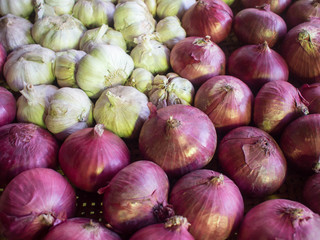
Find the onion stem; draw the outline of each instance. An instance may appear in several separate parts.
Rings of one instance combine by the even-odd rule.
[[[221,174],[217,177],[218,176],[214,176],[210,179],[209,183],[211,183],[217,185],[221,184],[225,181],[224,180],[223,174]]]
[[[96,222],[95,224],[91,218],[90,221],[91,222],[84,224],[83,228],[84,228],[88,231],[94,231],[98,230],[99,226]]]
[[[104,131],[104,125],[102,124],[96,124],[94,128],[94,135],[97,136],[101,137],[103,135]]]
[[[181,226],[187,228],[191,225],[190,224],[187,220],[188,219],[182,216],[174,215],[176,216],[170,217],[170,218],[166,220],[165,224],[165,228],[170,228],[179,227]]]
[[[158,221],[159,222],[163,222],[167,220],[169,218],[173,217],[175,214],[172,206],[170,205],[163,206],[162,202],[161,204],[160,202],[158,205],[153,208],[153,213],[156,218]]]
[[[319,159],[317,163],[316,163],[312,169],[314,172],[319,173],[320,173],[320,156]]]
[[[168,120],[167,121],[167,128],[170,129],[176,128],[180,126],[181,124],[182,123],[178,120],[173,118],[173,116],[170,116]]]
[[[47,226],[49,226],[53,225],[55,219],[54,218],[51,214],[45,213],[43,214],[42,214],[39,216],[40,220],[40,222]]]

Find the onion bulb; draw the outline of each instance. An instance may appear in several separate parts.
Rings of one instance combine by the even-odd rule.
[[[287,8],[291,4],[292,0],[241,0],[242,5],[246,8],[253,8],[257,6],[260,6],[264,4],[270,4],[270,10],[275,13],[279,15],[284,12]]]
[[[308,107],[310,113],[320,113],[320,83],[314,83],[312,84],[305,84],[300,87],[299,90],[304,98],[308,101],[309,104]]]
[[[303,199],[306,205],[307,206],[313,211],[318,214],[320,214],[320,208],[319,204],[320,198],[320,174],[317,173],[310,176],[308,178],[304,184],[302,193],[303,195]]]
[[[3,87],[0,86],[0,93],[1,97],[0,102],[0,127],[7,124],[12,123],[16,116],[16,100],[12,93],[8,90]]]

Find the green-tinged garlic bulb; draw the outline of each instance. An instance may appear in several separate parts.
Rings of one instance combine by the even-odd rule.
[[[68,136],[74,132],[89,127],[93,125],[93,103],[89,98],[81,89],[75,88],[64,87],[57,90],[53,96],[49,104],[48,113],[45,119],[45,123],[48,130],[52,133],[60,140],[64,140]]]
[[[133,48],[130,54],[134,62],[134,66],[137,68],[141,67],[149,71],[153,74],[164,74],[169,70],[170,66],[170,50],[166,46],[159,42],[150,38],[152,37],[148,35],[145,35],[136,40],[138,44]]]
[[[175,73],[168,73],[166,76],[162,75],[155,76],[152,86],[152,88],[148,93],[149,101],[153,103],[158,109],[171,105],[180,104],[187,105],[191,105],[193,102],[195,90],[191,82],[186,79],[181,77]]]
[[[0,0],[0,15],[3,16],[7,14],[11,14],[24,18],[28,18],[31,14],[33,11],[33,9],[32,0]]]
[[[98,99],[93,110],[94,118],[97,123],[102,123],[106,128],[114,133],[120,137],[127,138],[133,138],[138,137],[142,126],[149,116],[150,115],[150,111],[148,107],[148,100],[147,96],[139,91],[133,87],[129,86],[116,86],[105,90]]]
[[[80,50],[70,49],[70,50],[58,52],[55,54],[57,55],[55,63],[55,74],[59,87],[78,87],[75,77],[76,71],[78,64],[82,58],[86,55],[86,52]]]
[[[98,44],[85,56],[80,60],[76,76],[76,80],[78,85],[81,89],[85,91],[90,98],[98,98],[101,94],[106,88],[118,85],[124,85],[127,80],[131,74],[134,68],[134,64],[132,59],[124,50],[117,46],[104,44]]]
[[[165,45],[170,49],[172,49],[175,44],[186,37],[186,32],[182,26],[180,21],[178,17],[176,16],[168,16],[158,22],[156,26],[156,33],[155,33],[157,40]]]
[[[144,3],[147,7],[147,8],[152,15],[153,16],[155,17],[156,16],[156,12],[157,2],[156,0],[119,0],[118,3],[123,3],[129,1],[134,1],[139,2],[143,1]]]
[[[7,60],[4,66],[3,71],[4,76],[10,88],[14,91],[19,91],[23,89],[26,84],[38,85],[43,84],[51,84],[55,81],[54,70],[54,64],[56,56],[55,52],[49,49],[42,47],[37,44],[30,44],[28,45],[24,45],[18,48],[13,51],[8,55]]]
[[[87,30],[84,34],[80,40],[79,47],[79,49],[84,51],[88,53],[95,45],[103,43],[107,44],[114,45],[121,47],[122,49],[126,51],[127,49],[126,43],[121,32],[115,30],[111,28],[104,24],[101,27],[93,29]]]
[[[10,14],[8,14],[0,18],[0,41],[3,46],[7,52],[9,52],[21,46],[34,43],[34,41],[31,35],[31,30],[33,26],[33,24],[29,21],[27,19]]]
[[[75,0],[33,0],[33,4],[35,9],[36,16],[35,17],[36,20],[40,19],[46,16],[57,16],[65,14],[71,14],[75,3]]]
[[[86,29],[81,22],[77,19],[67,14],[59,16],[47,16],[43,18],[36,21],[33,26],[31,31],[33,39],[38,43],[44,47],[51,49],[55,51],[62,51],[70,49],[78,49],[79,41]]]
[[[125,85],[134,87],[141,92],[145,94],[147,94],[148,91],[151,90],[152,84],[154,77],[151,72],[143,68],[137,68],[135,69],[134,69],[130,77],[126,83]]]
[[[192,5],[196,3],[196,0],[174,0],[176,1],[168,0],[158,0],[157,3],[157,16],[161,19],[162,19],[168,16],[177,16],[180,20],[187,9],[188,10]]]
[[[27,84],[24,89],[20,91],[21,95],[17,101],[17,118],[18,122],[33,123],[42,127],[47,128],[44,121],[48,111],[49,103],[52,97],[58,89],[58,87],[51,85],[42,85],[34,86],[31,84]]]

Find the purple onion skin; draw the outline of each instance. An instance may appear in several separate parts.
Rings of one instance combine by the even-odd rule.
[[[284,181],[286,175],[287,165],[286,160],[276,141],[268,134],[262,130],[251,126],[245,126],[234,129],[224,136],[219,145],[218,152],[218,159],[221,166],[224,171],[238,186],[242,193],[250,197],[263,197],[273,193],[278,190]]]
[[[175,213],[186,217],[191,224],[189,230],[195,239],[204,240],[209,240],[213,239],[218,240],[222,240],[227,239],[230,234],[237,229],[243,217],[244,207],[243,199],[239,190],[235,183],[227,177],[217,172],[206,169],[200,169],[187,174],[180,178],[173,187],[172,191],[170,194],[170,202],[173,206],[175,210]]]
[[[76,208],[76,197],[74,189],[62,175],[52,169],[44,168],[35,168],[23,172],[16,176],[6,187],[0,198],[0,234],[11,240],[28,240],[41,239],[40,237],[47,232],[50,226],[57,224],[66,219],[74,216]]]
[[[319,238],[320,232],[320,216],[312,211],[301,203],[285,199],[274,199],[263,202],[252,208],[245,216],[239,231],[238,240],[246,240],[251,239],[260,240],[272,240],[276,239],[297,240],[314,240]]]
[[[319,205],[320,199],[320,174],[314,174],[308,178],[304,185],[303,192],[302,191],[304,201],[306,205],[307,206],[313,211],[318,214],[320,214],[320,203]]]
[[[12,93],[6,89],[0,86],[0,97],[1,95],[0,102],[0,127],[7,124],[11,123],[15,119],[16,113],[16,101]]]
[[[312,84],[306,84],[302,85],[299,89],[302,95],[309,103],[308,108],[310,113],[320,113],[320,83],[316,83]]]
[[[287,7],[291,4],[292,1],[290,0],[241,0],[242,5],[246,8],[253,8],[257,6],[260,6],[264,4],[270,4],[270,10],[275,13],[278,14],[280,14],[285,11]]]
[[[142,127],[139,138],[139,147],[140,151],[146,159],[150,160],[158,164],[167,174],[171,178],[177,178],[191,171],[202,168],[210,162],[215,152],[217,144],[217,136],[215,128],[213,124],[207,115],[196,107],[183,105],[172,105],[158,110],[155,115],[147,120]]]
[[[57,141],[50,132],[32,123],[12,123],[0,127],[0,165],[1,169],[0,178],[0,185],[8,183],[13,178],[20,173],[26,170],[34,168],[54,168],[57,166],[58,158],[59,145]]]
[[[311,114],[306,116],[301,117],[290,123],[284,130],[281,136],[280,142],[280,146],[288,161],[298,168],[301,172],[319,172],[320,170],[320,114]]]
[[[87,218],[71,218],[62,223],[57,225],[51,229],[48,233],[42,240],[94,240],[121,240],[120,236],[112,231],[108,229],[100,223],[99,223]]]

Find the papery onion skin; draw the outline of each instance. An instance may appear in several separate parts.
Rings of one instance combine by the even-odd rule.
[[[34,124],[28,123],[12,123],[0,127],[0,166],[1,170],[0,177],[0,184],[7,183],[18,174],[29,169],[42,167],[45,168],[54,168],[57,166],[58,158],[59,145],[56,139],[46,130]]]
[[[45,168],[35,168],[23,172],[15,177],[6,187],[0,198],[0,234],[11,240],[26,240],[41,239],[41,236],[46,233],[50,226],[55,225],[66,219],[74,216],[76,208],[76,198],[75,191],[65,178],[59,173],[51,169]]]
[[[7,53],[3,45],[0,43],[0,76],[2,76],[3,66],[5,62],[7,57]]]
[[[306,205],[307,206],[313,211],[318,214],[320,214],[320,207],[319,203],[320,199],[320,174],[317,173],[309,177],[304,184],[302,193],[303,195],[303,199]]]
[[[241,225],[238,237],[239,240],[257,239],[277,239],[300,240],[312,240],[317,239],[320,233],[320,216],[312,212],[309,208],[298,202],[285,199],[272,199],[264,202],[252,208],[246,215]]]
[[[194,106],[198,108],[207,114],[213,123],[218,133],[225,133],[234,128],[244,125],[248,125],[251,121],[251,115],[254,97],[248,86],[239,79],[231,76],[223,75],[219,75],[211,78],[201,85],[196,94],[195,99]]]
[[[315,83],[311,84],[305,84],[300,87],[299,90],[304,98],[309,102],[308,108],[310,113],[320,113],[320,83]]]
[[[199,169],[185,175],[176,182],[170,194],[170,204],[172,204],[177,214],[185,216],[191,224],[189,230],[192,235],[197,239],[206,240],[212,239],[219,240],[227,239],[230,234],[237,229],[243,217],[244,207],[243,199],[239,190],[235,183],[226,176],[214,171],[206,169]]]
[[[231,8],[224,2],[220,0],[201,0],[192,5],[184,14],[181,21],[182,26],[185,30],[188,36],[205,36],[209,35],[214,43],[218,43],[224,40],[229,34],[231,30],[232,25],[233,15]]]
[[[98,124],[93,128],[87,128],[79,130],[70,135],[62,144],[59,151],[59,162],[62,170],[69,180],[77,187],[82,190],[90,192],[96,191],[107,184],[117,172],[126,166],[130,163],[130,153],[125,143],[121,138],[104,128],[103,124]]]
[[[237,185],[243,194],[252,197],[263,197],[273,193],[279,189],[283,182],[284,182],[287,170],[287,163],[282,151],[275,140],[267,133],[260,129],[250,126],[243,126],[232,130],[226,134],[220,142],[218,150],[218,159],[221,166],[224,171]]]
[[[320,114],[309,114],[309,115],[300,117],[292,122],[286,127],[281,135],[280,146],[288,161],[298,168],[299,170],[311,173],[312,171],[316,172],[320,172]]]
[[[0,86],[0,93],[1,97],[0,104],[0,126],[2,126],[11,123],[15,119],[16,115],[16,102],[15,98],[11,92],[3,87]]]
[[[253,8],[257,6],[260,6],[264,4],[270,4],[270,10],[275,13],[279,15],[286,10],[287,7],[291,5],[292,0],[241,0],[242,5],[246,8]]]

